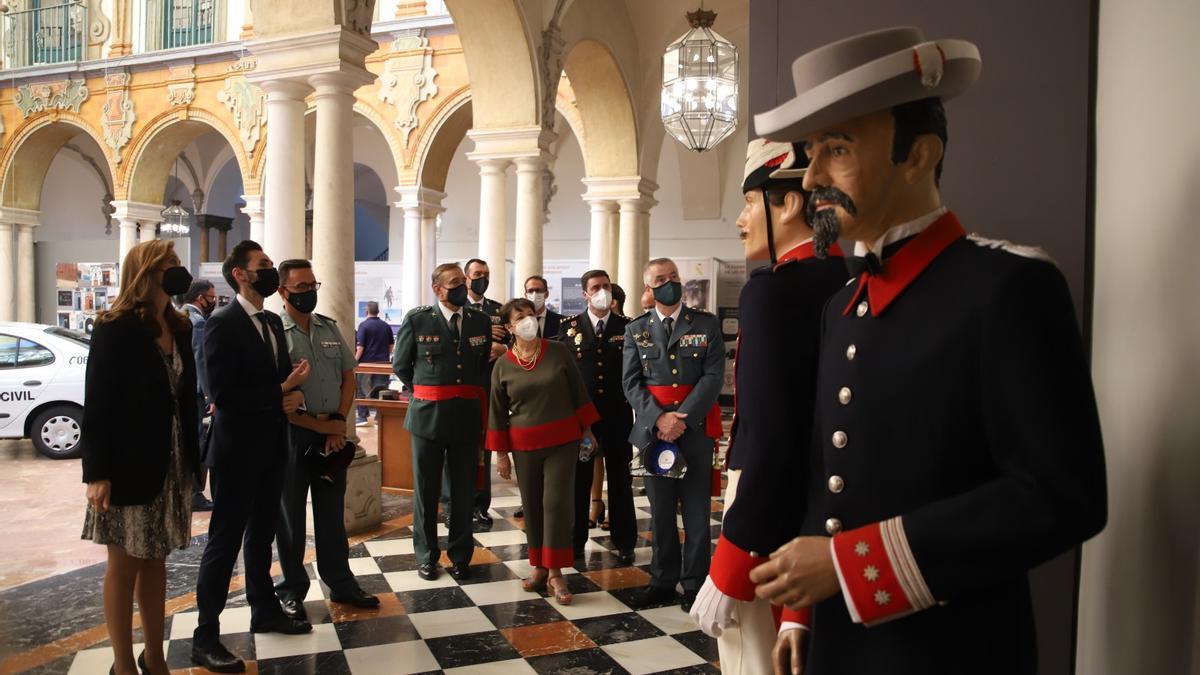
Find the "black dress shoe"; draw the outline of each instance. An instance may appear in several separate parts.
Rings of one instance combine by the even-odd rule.
[[[522,504],[513,514],[513,518],[524,518],[524,510]]]
[[[641,589],[634,595],[633,600],[634,604],[639,608],[646,608],[666,604],[674,601],[676,597],[674,590],[660,588],[653,586],[648,586]]]
[[[251,633],[278,633],[292,635],[304,634],[312,631],[312,625],[306,620],[300,620],[289,618],[285,616],[279,616],[279,617],[265,621],[257,625],[252,623],[251,628]]]
[[[307,620],[307,613],[302,600],[290,599],[281,601],[282,610],[285,616],[290,619],[301,621]]]
[[[632,565],[635,560],[635,555],[633,551],[617,551],[616,556],[617,560],[624,565]]]
[[[447,570],[451,577],[457,581],[461,582],[470,578],[471,574],[469,565],[452,564]]]
[[[208,512],[213,510],[213,502],[208,499],[201,493],[194,493],[192,501],[192,508],[193,512]]]
[[[681,608],[685,613],[690,611],[697,597],[697,591],[685,591],[680,604]]]
[[[379,607],[381,601],[376,596],[368,594],[359,588],[355,588],[351,592],[343,594],[337,593],[331,594],[330,600],[333,602],[351,605],[357,607],[370,609]]]
[[[429,581],[437,580],[438,574],[438,566],[433,563],[424,563],[419,566],[418,571],[418,576],[422,579]]]
[[[493,524],[493,518],[486,512],[478,508],[473,511],[473,522],[480,525],[490,528]]]
[[[210,671],[220,673],[240,673],[245,672],[245,664],[241,659],[231,653],[219,642],[208,645],[193,645],[191,656],[192,662]]]

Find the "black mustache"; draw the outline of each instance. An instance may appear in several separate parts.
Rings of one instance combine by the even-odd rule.
[[[829,186],[815,188],[810,195],[806,209],[806,215],[810,221],[814,218],[816,211],[815,204],[818,202],[832,202],[840,206],[850,215],[857,215],[856,207],[852,199],[846,194],[837,188]]]

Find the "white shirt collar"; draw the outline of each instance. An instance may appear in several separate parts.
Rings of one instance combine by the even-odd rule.
[[[920,233],[942,217],[947,211],[946,206],[942,206],[914,220],[894,226],[886,231],[884,235],[868,246],[865,242],[855,242],[855,256],[865,256],[868,252],[874,252],[877,256],[881,256],[885,247],[890,244]]]
[[[680,303],[674,313],[669,316],[672,320],[677,320],[682,311],[683,305]],[[662,314],[657,303],[655,307],[655,312],[659,319],[661,321],[668,317]]]
[[[255,305],[239,293],[234,296],[244,310],[249,316],[254,317],[262,310],[253,306]]]
[[[593,326],[594,332],[599,336],[598,323],[603,320],[607,323],[611,316],[611,311],[606,312],[604,316],[598,318],[588,309],[587,314]]]
[[[462,315],[463,309],[460,307],[458,311],[450,311],[441,301],[437,301],[437,305],[441,311],[448,325],[449,324],[452,316],[456,314],[460,316],[460,322]]]

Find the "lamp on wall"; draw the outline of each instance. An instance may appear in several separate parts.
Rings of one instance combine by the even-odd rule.
[[[733,133],[737,126],[738,108],[738,54],[735,46],[711,29],[717,13],[703,9],[702,4],[700,9],[686,14],[691,29],[667,47],[662,58],[662,84],[661,117],[667,132],[679,142],[696,152],[708,151]]]
[[[180,200],[172,199],[170,205],[160,212],[162,219],[159,229],[160,236],[164,238],[185,238],[190,236],[191,215],[182,208]],[[176,162],[176,175],[179,161],[177,155]]]

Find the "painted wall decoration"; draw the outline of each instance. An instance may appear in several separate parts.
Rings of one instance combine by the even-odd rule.
[[[135,120],[134,103],[129,93],[130,75],[126,72],[116,72],[105,75],[106,86],[105,101],[102,112],[102,125],[105,143],[112,151],[114,162],[119,164],[122,159],[120,151],[131,139],[132,126]]]
[[[411,132],[418,127],[417,107],[420,103],[437,96],[438,88],[435,80],[437,72],[432,65],[433,54],[427,38],[419,35],[402,37],[394,42],[393,49],[398,52],[403,51],[412,52],[388,60],[380,79],[379,99],[397,109],[395,127],[400,130],[403,147],[407,149]]]
[[[248,155],[253,156],[254,150],[260,139],[262,127],[265,123],[265,94],[258,86],[250,83],[242,76],[227,78],[224,89],[217,93],[218,100],[223,103],[233,116],[241,141]]]
[[[63,81],[19,86],[13,98],[15,104],[21,111],[24,119],[31,115],[49,110],[70,110],[78,115],[81,106],[88,98],[89,92],[83,80],[68,79]]]

